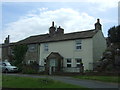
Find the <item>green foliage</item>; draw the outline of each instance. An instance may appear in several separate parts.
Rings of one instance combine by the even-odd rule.
[[[120,50],[120,25],[118,26],[115,27],[115,26],[109,29],[108,32],[108,43],[109,41],[108,45],[109,44],[107,48],[103,54],[103,56],[101,60],[99,60],[99,64],[97,65],[96,65],[95,69],[98,71],[102,72],[103,71],[112,71],[116,70],[115,60],[115,56],[117,55],[116,51],[119,47]],[[118,65],[117,67],[119,67]]]
[[[38,74],[39,66],[36,61],[35,63],[34,61],[34,63],[27,65],[23,65],[22,68],[22,73],[27,74]]]
[[[22,72],[24,74],[37,74],[38,72],[37,68],[36,70],[32,65],[25,65],[24,67],[23,65]]]
[[[93,70],[85,70],[85,73],[89,72],[93,72]]]
[[[114,27],[116,26],[113,27],[108,30],[108,37],[111,43],[113,43],[120,42],[120,25],[118,26]]]
[[[106,66],[106,71],[112,71],[114,67],[113,64],[110,64]]]
[[[13,50],[14,52],[14,60],[13,64],[17,66],[17,65],[21,64],[25,57],[25,55],[27,51],[28,47],[27,49],[27,45],[16,45]]]

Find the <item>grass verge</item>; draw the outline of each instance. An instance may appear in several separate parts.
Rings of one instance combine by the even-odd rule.
[[[116,83],[120,83],[120,77],[116,76],[74,76],[74,78],[83,79],[92,80],[96,80],[105,82]]]
[[[88,90],[88,88],[85,88],[81,86],[79,86],[68,84],[62,82],[51,80],[53,79],[43,78],[37,78],[27,77],[23,77],[11,76],[3,75],[2,80],[2,87],[5,88],[81,88],[85,90]]]

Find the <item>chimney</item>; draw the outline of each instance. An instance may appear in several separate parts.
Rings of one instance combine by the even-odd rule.
[[[6,36],[6,39],[4,41],[5,44],[9,44],[10,42],[10,36],[9,34],[7,38]]]
[[[6,42],[10,43],[10,36],[9,34],[7,39],[9,40]]]
[[[100,24],[100,20],[98,18],[97,21],[95,24],[95,30],[102,30],[102,25]]]
[[[54,35],[55,33],[56,27],[55,29],[54,22],[53,20],[52,25],[49,29],[49,33],[50,35]]]
[[[54,20],[52,23],[52,27],[54,27]]]
[[[7,38],[5,38],[4,43],[5,45],[7,42]]]
[[[64,29],[63,29],[59,26],[57,29],[57,34],[61,35],[64,34]]]

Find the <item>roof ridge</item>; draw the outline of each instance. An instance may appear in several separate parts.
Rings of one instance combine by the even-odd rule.
[[[31,36],[29,37],[34,37],[39,36],[50,35],[48,34],[40,34],[38,35]]]
[[[94,31],[96,29],[92,29],[90,30],[80,31],[68,33],[63,34],[65,35],[69,34],[80,33],[85,32]],[[48,32],[47,34],[43,34],[31,36],[27,37],[27,38],[31,37],[35,37],[40,36],[49,35]]]
[[[45,34],[39,35],[31,36],[20,41],[18,42],[23,43],[29,43],[27,44],[34,43],[42,43],[49,42],[64,41],[68,40],[81,39],[92,38],[98,31],[99,30],[92,29],[90,30],[89,30],[74,32],[68,33],[61,35],[50,36],[49,34]]]
[[[68,33],[63,34],[65,35],[68,34],[80,33],[84,32],[95,31],[95,29],[91,29],[91,30],[80,31]]]

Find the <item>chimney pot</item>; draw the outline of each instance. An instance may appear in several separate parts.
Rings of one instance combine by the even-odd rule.
[[[97,23],[100,23],[100,21],[101,20],[97,19]]]
[[[52,27],[54,27],[54,20],[52,23]]]

